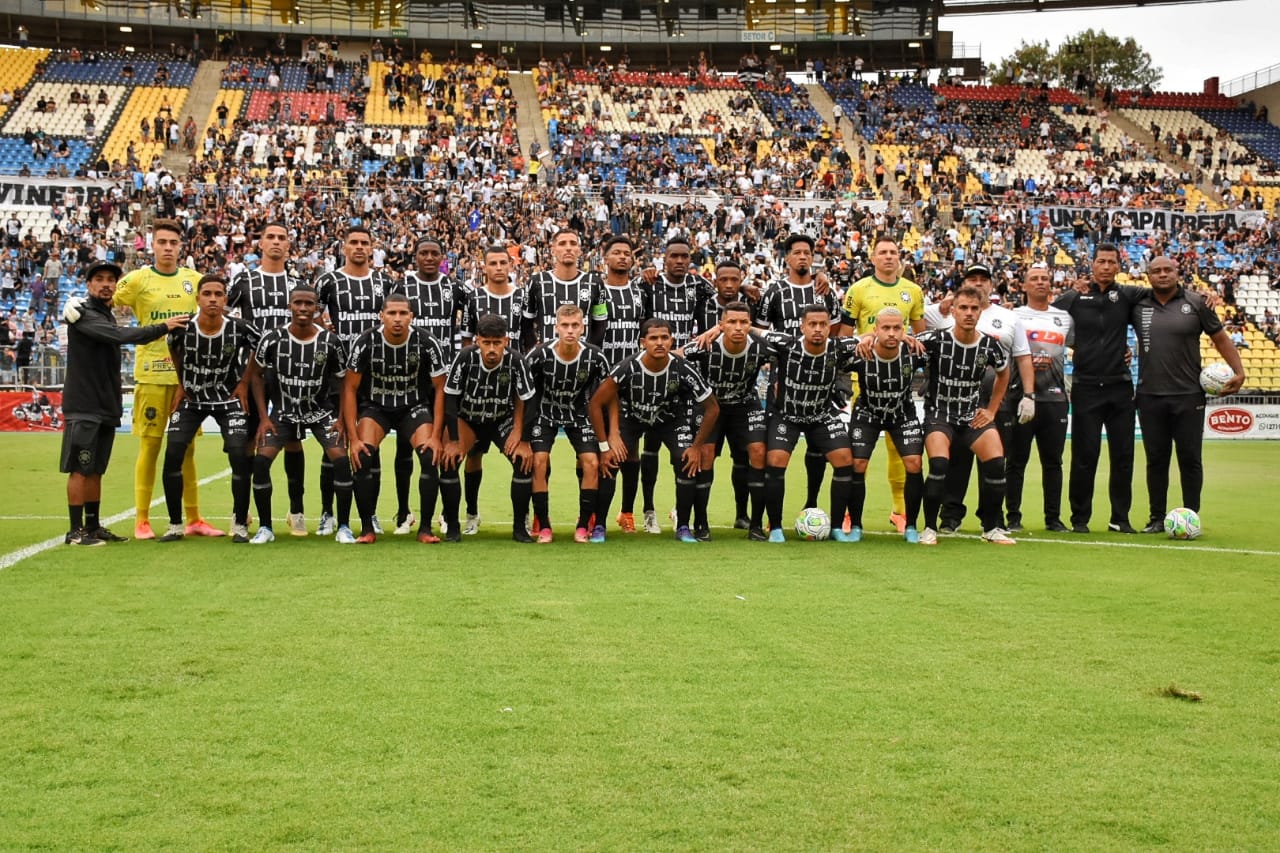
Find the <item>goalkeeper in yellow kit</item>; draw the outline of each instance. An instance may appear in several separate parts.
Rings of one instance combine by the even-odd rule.
[[[871,258],[874,272],[852,284],[846,292],[842,308],[842,321],[839,332],[841,336],[869,334],[874,331],[876,315],[884,308],[892,307],[901,312],[912,332],[925,330],[923,293],[919,286],[898,274],[902,268],[900,251],[896,241],[888,237],[880,237],[873,243]],[[906,523],[904,491],[906,472],[898,450],[886,433],[885,438],[888,451],[887,475],[893,495],[893,511],[891,519],[900,533],[905,531]]]

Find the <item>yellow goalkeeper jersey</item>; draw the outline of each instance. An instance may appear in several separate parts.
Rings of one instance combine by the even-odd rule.
[[[201,276],[197,271],[181,267],[173,274],[163,274],[152,267],[131,271],[120,280],[113,301],[113,305],[130,307],[139,325],[144,326],[162,323],[170,317],[194,314],[197,308],[196,285]],[[170,355],[166,337],[136,347],[134,377],[137,382],[164,385],[176,385],[178,380]]]
[[[905,327],[910,330],[912,322],[923,318],[925,305],[921,288],[909,279],[901,278],[890,284],[883,283],[873,276],[866,276],[848,287],[843,304],[843,322],[853,326],[858,334],[865,334],[874,329],[876,315],[885,307],[895,307],[903,314]]]

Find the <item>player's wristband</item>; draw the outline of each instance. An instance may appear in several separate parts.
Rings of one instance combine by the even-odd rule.
[[[608,441],[598,441],[598,447],[599,451],[604,452],[609,451],[610,447]]]

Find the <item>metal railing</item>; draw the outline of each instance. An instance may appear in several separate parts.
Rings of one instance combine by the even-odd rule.
[[[1271,66],[1228,81],[1220,85],[1220,92],[1229,97],[1238,97],[1248,92],[1276,83],[1280,83],[1280,62]]]

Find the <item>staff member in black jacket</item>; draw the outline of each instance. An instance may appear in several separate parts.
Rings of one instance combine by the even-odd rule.
[[[67,493],[71,528],[65,538],[67,545],[94,546],[124,540],[101,525],[99,512],[102,477],[108,467],[115,431],[122,419],[121,345],[151,342],[188,323],[188,316],[178,316],[148,327],[121,327],[116,324],[110,305],[123,270],[112,263],[95,263],[86,272],[88,297],[79,309],[77,320],[68,326],[68,365],[62,405],[66,421],[63,437],[60,470],[69,475]]]

